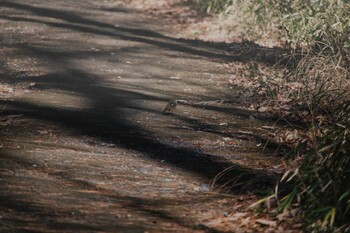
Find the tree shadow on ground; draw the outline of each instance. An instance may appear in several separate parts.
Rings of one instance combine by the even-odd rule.
[[[214,59],[222,61],[248,61],[253,60],[274,65],[275,63],[285,64],[290,63],[289,54],[290,50],[276,47],[274,48],[267,48],[259,45],[253,42],[231,43],[217,42],[206,42],[199,40],[179,39],[166,36],[154,31],[129,27],[116,26],[112,24],[85,18],[75,13],[54,9],[15,2],[0,2],[0,6],[19,10],[23,10],[41,17],[40,19],[36,18],[21,17],[15,16],[0,16],[1,18],[13,21],[19,21],[46,24],[53,27],[69,29],[80,32],[89,33],[96,35],[101,35],[113,37],[117,39],[139,42],[155,46],[166,50],[177,51],[209,59]],[[49,19],[59,20],[59,22],[50,20]]]
[[[119,146],[137,150],[154,159],[165,160],[169,163],[209,178],[232,165],[229,161],[215,161],[211,155],[205,155],[199,158],[195,156],[195,151],[183,148],[173,148],[161,143],[149,136],[149,133],[130,122],[127,122],[123,112],[124,108],[132,109],[136,111],[150,111],[134,105],[127,99],[162,100],[153,97],[116,88],[99,87],[94,76],[79,70],[70,70],[67,66],[66,73],[47,75],[39,81],[40,85],[49,88],[75,92],[87,98],[91,103],[92,108],[81,111],[74,111],[41,106],[31,103],[12,101],[4,103],[14,109],[13,114],[24,114],[29,117],[53,122],[67,128],[74,129],[82,135],[96,136],[104,140],[112,140]],[[15,21],[35,22],[76,31],[108,36],[123,40],[140,42],[153,45],[163,49],[184,52],[207,59],[233,60],[246,61],[259,57],[256,53],[252,54],[247,53],[242,56],[234,57],[223,54],[225,50],[234,44],[213,43],[171,38],[150,30],[120,27],[106,23],[84,18],[73,13],[15,2],[0,2],[0,6],[20,10],[25,10],[44,19],[10,16],[0,16],[4,19]],[[53,52],[47,49],[25,45],[20,48],[28,54],[45,57],[54,64],[60,61],[61,63],[73,54]],[[254,171],[241,170],[237,167],[237,174],[247,174],[247,176],[254,176]],[[58,19],[64,22],[52,22],[46,18]],[[264,56],[263,61],[269,61]],[[271,183],[276,181],[271,177]],[[212,52],[212,48],[219,49]],[[38,81],[38,77],[31,79]]]
[[[74,129],[81,134],[98,137],[102,140],[112,141],[119,146],[139,151],[151,158],[159,160],[164,160],[168,163],[198,174],[209,179],[228,167],[233,166],[230,162],[223,160],[219,161],[213,156],[203,153],[203,157],[195,157],[196,151],[184,148],[176,148],[163,144],[151,137],[147,131],[126,120],[122,109],[128,108],[137,111],[151,111],[134,105],[127,99],[161,100],[161,99],[128,91],[122,89],[102,87],[96,83],[96,77],[79,70],[71,70],[67,66],[66,73],[46,75],[39,81],[39,85],[49,88],[75,92],[87,98],[91,103],[92,108],[81,111],[74,111],[41,106],[31,103],[12,101],[3,103],[13,108],[12,114],[23,114],[29,117],[53,122],[70,129]],[[243,61],[258,57],[257,54],[234,57],[222,54],[233,44],[213,43],[171,38],[150,30],[116,27],[110,24],[84,18],[71,12],[67,12],[14,2],[0,2],[2,7],[24,10],[41,17],[58,19],[64,21],[59,23],[46,20],[12,16],[0,16],[4,19],[18,21],[35,22],[72,30],[100,35],[104,35],[123,40],[140,42],[153,45],[168,50],[184,52],[206,59],[220,59],[220,61],[235,60]],[[45,57],[54,64],[58,61],[64,64],[64,60],[73,54],[53,52],[47,49],[25,45],[20,48],[28,54]],[[235,173],[245,177],[252,177],[257,174],[253,170],[237,168]],[[275,180],[274,176],[267,182],[273,184]],[[38,77],[34,76],[32,80],[38,81]],[[220,49],[211,52],[211,48]]]
[[[184,219],[167,209],[168,206],[187,205],[189,200],[185,199],[166,199],[150,200],[146,198],[142,198],[122,195],[112,189],[107,189],[96,185],[92,182],[75,178],[68,170],[61,172],[52,172],[50,168],[38,166],[33,168],[32,161],[24,157],[20,157],[8,152],[3,152],[1,165],[6,164],[7,168],[13,169],[15,174],[21,170],[25,169],[30,172],[39,174],[40,177],[31,177],[22,175],[22,179],[13,179],[12,175],[5,175],[0,183],[4,188],[8,185],[15,185],[18,187],[14,193],[8,194],[4,192],[0,192],[0,209],[7,213],[9,209],[12,217],[14,214],[17,218],[16,223],[17,229],[22,228],[28,230],[25,232],[37,232],[53,230],[74,230],[94,232],[143,232],[150,229],[157,230],[165,230],[168,228],[160,223],[164,222],[172,224],[191,231],[197,228],[195,219]],[[36,184],[40,184],[45,185],[49,192],[54,193],[57,198],[50,198],[50,196],[42,195],[35,192],[41,199],[34,201],[32,196],[26,195],[27,190],[22,190],[23,183]],[[191,201],[192,204],[197,204],[221,198],[220,196],[204,196]],[[6,229],[6,225],[10,226],[13,219],[4,217],[0,225],[0,229]],[[210,232],[221,232],[203,225],[201,229]],[[44,228],[40,229],[35,221],[42,221],[46,223]],[[139,224],[135,224],[135,217],[129,217],[129,213],[139,217]],[[111,205],[111,203],[117,203],[118,207]],[[65,200],[64,196],[68,197],[72,200]],[[50,174],[50,180],[46,175]],[[33,184],[33,189],[37,186]],[[80,201],[71,201],[75,199]],[[94,205],[94,209],[90,208]],[[124,212],[128,214],[120,214]]]
[[[158,161],[164,160],[169,164],[186,170],[205,178],[210,179],[223,170],[233,165],[232,163],[214,155],[203,153],[198,157],[198,151],[190,148],[177,148],[161,142],[152,137],[146,129],[140,127],[129,121],[124,109],[131,109],[134,111],[150,111],[150,110],[134,104],[128,99],[161,100],[154,97],[138,93],[116,88],[110,88],[97,85],[95,77],[77,70],[69,70],[70,75],[64,74],[53,74],[42,78],[39,83],[49,89],[57,89],[77,93],[89,100],[91,108],[80,110],[62,109],[49,106],[41,106],[36,103],[32,103],[16,101],[1,101],[1,103],[6,105],[11,111],[7,114],[22,114],[27,117],[53,123],[70,130],[79,135],[85,135],[95,137],[101,140],[115,143],[118,147],[130,149],[141,152],[143,155]],[[234,170],[227,176],[231,178],[239,175],[243,179],[250,179],[259,174],[252,169],[241,168],[237,165]],[[268,183],[272,184],[276,181],[274,176],[266,176]],[[256,188],[251,186],[249,190],[245,190],[235,189],[233,192],[239,193],[243,191],[251,191]],[[201,123],[191,122],[199,127]],[[32,79],[38,81],[38,76]],[[226,182],[223,178],[222,182]]]
[[[219,186],[231,181],[237,184],[246,180],[251,183],[242,183],[231,190],[234,194],[251,192],[263,186],[273,187],[276,177],[272,174],[267,174],[253,168],[249,169],[238,165],[234,165],[231,161],[212,154],[203,153],[199,157],[196,150],[184,147],[179,148],[159,141],[148,131],[131,120],[130,116],[136,112],[151,112],[154,111],[134,102],[134,100],[166,101],[155,93],[152,95],[144,94],[118,87],[109,87],[100,85],[100,80],[94,75],[73,67],[67,60],[77,55],[69,51],[53,52],[53,48],[45,48],[44,44],[40,46],[24,45],[19,46],[20,53],[29,54],[43,58],[49,62],[52,67],[59,66],[65,71],[37,76],[29,76],[24,80],[10,78],[15,82],[37,82],[39,87],[73,93],[88,100],[89,106],[82,109],[73,109],[56,107],[42,104],[18,100],[12,101],[1,101],[0,103],[7,106],[6,114],[22,114],[28,118],[38,120],[59,126],[79,136],[91,136],[103,141],[112,142],[118,147],[140,152],[143,156],[156,161],[165,161],[168,165],[180,168],[208,180],[229,167],[232,167],[223,178],[217,181]],[[234,56],[228,54],[227,49],[239,44],[212,43],[193,40],[188,40],[172,38],[150,30],[125,27],[116,27],[112,24],[84,18],[76,13],[25,4],[11,1],[1,1],[0,6],[28,12],[37,17],[0,16],[0,18],[12,21],[44,24],[51,27],[102,36],[107,36],[115,39],[138,42],[156,47],[163,50],[175,51],[184,53],[188,56],[194,56],[204,60],[231,61],[249,61],[253,59],[261,62],[274,63],[282,50],[277,49],[272,52],[257,54],[261,46],[242,55]],[[1,195],[0,208],[12,208],[19,212],[31,212],[42,213],[45,217],[50,213],[32,206],[32,202],[15,203],[21,197]],[[148,209],[139,204],[153,205],[142,199],[127,197],[129,205],[125,208],[140,208],[148,215],[154,215],[161,219],[165,219],[182,224],[180,220],[174,218],[163,212]],[[113,192],[113,190],[102,190],[88,183],[82,184],[66,175],[56,175],[61,180],[74,183],[80,189],[82,185],[87,189],[104,192]],[[20,158],[14,157],[15,163],[22,168],[30,168],[31,164]],[[68,224],[61,229],[82,229],[81,224],[77,223]],[[2,67],[8,73],[15,73],[19,71],[4,67]],[[91,230],[101,230],[100,226],[87,226]],[[122,201],[119,197],[111,195],[115,202]],[[55,229],[59,229],[59,223],[51,223]],[[202,122],[192,122],[190,123],[200,127]],[[6,163],[2,163],[0,168],[7,169]],[[113,10],[118,12],[118,8]]]

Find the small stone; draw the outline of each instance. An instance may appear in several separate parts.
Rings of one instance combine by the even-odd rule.
[[[209,228],[202,224],[197,224],[193,227],[197,230],[205,230]]]
[[[201,184],[200,188],[198,189],[203,192],[208,192],[209,191],[209,187],[208,184],[203,184],[205,183]]]

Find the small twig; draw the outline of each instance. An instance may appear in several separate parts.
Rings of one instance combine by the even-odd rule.
[[[0,121],[6,121],[16,118],[22,117],[24,115],[22,114],[19,114],[15,115],[9,115],[2,118],[0,118]]]

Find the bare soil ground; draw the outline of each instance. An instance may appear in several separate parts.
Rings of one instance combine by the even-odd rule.
[[[273,124],[268,118],[252,119],[251,113],[232,106],[229,101],[223,103],[217,100],[235,100],[240,90],[236,90],[227,81],[228,74],[224,64],[231,61],[248,62],[250,57],[231,56],[226,50],[230,45],[178,38],[168,21],[161,17],[150,17],[131,2],[108,0],[45,1],[39,0],[0,0],[0,74],[1,78],[0,185],[0,232],[273,232],[286,230],[297,231],[263,213],[259,214],[246,208],[260,198],[256,194],[272,188],[282,164],[270,148],[261,153],[262,146],[267,139],[266,129]],[[185,99],[189,104],[180,104],[173,115],[162,115],[162,110],[170,99]],[[220,172],[229,167],[230,171],[212,187],[210,182]],[[222,187],[229,180],[229,194]]]

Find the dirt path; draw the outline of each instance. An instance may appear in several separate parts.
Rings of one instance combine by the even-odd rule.
[[[279,163],[278,159],[267,154],[260,155],[262,139],[259,126],[272,123],[249,119],[249,113],[238,110],[227,104],[213,103],[206,105],[180,104],[173,115],[162,115],[161,112],[168,101],[175,98],[200,102],[234,98],[236,91],[227,84],[223,63],[232,59],[223,45],[175,38],[169,27],[162,27],[162,21],[152,22],[137,11],[129,8],[117,1],[76,0],[46,1],[42,0],[12,1],[0,0],[0,10],[1,78],[3,83],[12,86],[0,102],[2,109],[0,177],[0,232],[215,232],[228,231],[235,232],[264,231],[275,227],[268,224],[260,225],[250,220],[257,218],[253,212],[247,212],[246,207],[257,199],[251,193],[265,187],[256,183],[270,183],[274,178],[267,172]],[[229,176],[238,187],[232,189],[234,196],[228,196],[209,189],[209,182],[217,173],[233,165]]]

